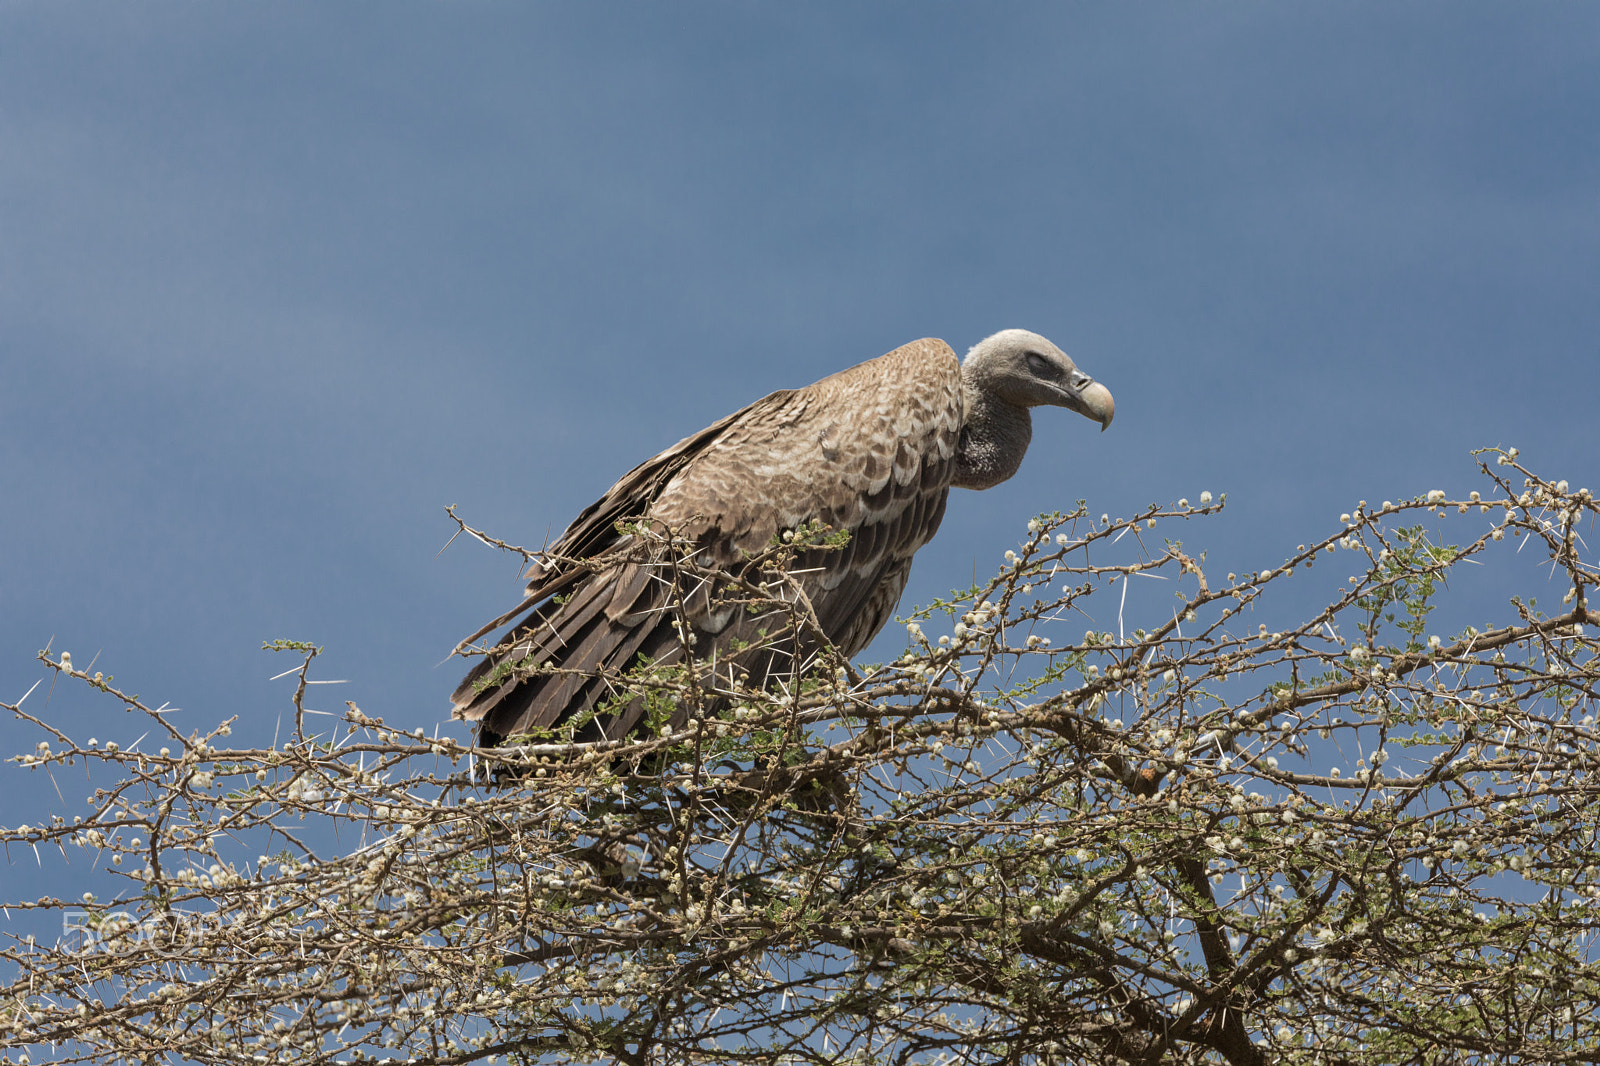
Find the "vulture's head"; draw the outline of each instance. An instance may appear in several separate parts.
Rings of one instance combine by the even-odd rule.
[[[1072,359],[1045,337],[1022,329],[1008,329],[992,335],[973,347],[963,362],[963,375],[969,391],[981,394],[983,399],[1022,409],[1048,405],[1068,408],[1108,428],[1114,416],[1114,401],[1110,391],[1077,368]]]
[[[1041,406],[1065,407],[1100,423],[1103,429],[1111,424],[1115,406],[1111,392],[1077,368],[1071,358],[1046,338],[1026,330],[1012,329],[994,334],[973,347],[963,363],[964,418],[952,486],[982,490],[1006,480],[1017,471],[1031,438],[1030,408]]]

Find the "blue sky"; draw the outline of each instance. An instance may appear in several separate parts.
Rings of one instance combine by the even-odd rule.
[[[904,607],[989,572],[1032,514],[1087,498],[1096,514],[1227,490],[1229,512],[1181,535],[1226,570],[1275,565],[1360,500],[1476,487],[1469,448],[1514,443],[1538,469],[1600,490],[1600,7],[1584,4],[526,4],[85,4],[10,1],[0,11],[0,698],[14,701],[42,674],[32,655],[49,641],[149,698],[178,705],[185,732],[233,714],[270,733],[290,694],[260,642],[285,637],[322,643],[337,696],[406,726],[438,726],[461,667],[441,662],[456,640],[516,601],[515,563],[451,536],[444,505],[510,541],[541,543],[636,461],[772,389],[800,385],[921,336],[942,336],[960,351],[997,329],[1021,326],[1049,335],[1117,395],[1117,421],[1107,434],[1063,412],[1044,412],[1020,475],[983,495],[956,493],[940,537],[920,557]],[[102,741],[136,728],[119,708],[58,685],[46,713]],[[14,823],[40,814],[37,778],[0,768]],[[14,752],[38,737],[0,722],[0,745]]]

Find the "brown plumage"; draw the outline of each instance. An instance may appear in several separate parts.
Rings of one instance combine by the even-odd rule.
[[[950,487],[986,488],[1014,474],[1031,437],[1030,407],[1066,406],[1109,426],[1114,410],[1112,397],[1043,336],[1009,329],[975,345],[963,364],[942,340],[922,339],[800,389],[777,391],[669,448],[630,471],[573,522],[547,553],[557,560],[587,560],[591,565],[535,565],[523,602],[464,641],[458,652],[501,625],[516,623],[462,682],[453,695],[454,716],[479,722],[481,744],[553,726],[612,697],[616,676],[642,660],[674,663],[684,649],[669,583],[639,538],[618,532],[618,523],[640,520],[694,544],[696,564],[732,573],[787,532],[814,521],[850,534],[842,550],[807,549],[790,566],[829,642],[850,657],[865,647],[890,618],[908,579],[913,554],[939,529]],[[749,672],[757,683],[804,666],[816,640],[770,639],[759,649],[731,655],[784,615],[733,608],[703,587],[679,592],[697,660]],[[584,726],[578,739],[618,738],[636,726],[643,707],[637,699]]]

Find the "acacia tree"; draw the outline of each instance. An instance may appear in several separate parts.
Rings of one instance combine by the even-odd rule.
[[[67,936],[12,939],[0,1009],[0,1045],[49,1061],[578,1062],[1414,1063],[1595,1061],[1600,1055],[1600,981],[1595,945],[1600,837],[1596,562],[1581,536],[1600,511],[1589,492],[1533,475],[1511,449],[1480,465],[1484,491],[1359,507],[1269,570],[1223,576],[1154,530],[1218,511],[1209,495],[1116,520],[1077,511],[1039,517],[993,579],[914,612],[903,657],[868,669],[821,651],[804,677],[758,689],[680,662],[613,677],[619,700],[645,699],[650,727],[625,742],[575,745],[556,734],[492,752],[397,729],[352,705],[331,730],[306,713],[318,648],[276,643],[298,657],[295,737],[276,747],[230,747],[230,724],[184,736],[149,705],[47,651],[46,667],[147,715],[164,740],[132,747],[80,739],[16,704],[45,739],[14,762],[37,776],[85,763],[98,786],[82,807],[0,831],[9,852],[90,854],[107,889],[85,900],[11,899],[9,913],[67,917]],[[1499,623],[1441,633],[1429,621],[1452,569],[1537,550],[1564,596],[1554,612],[1517,598]],[[666,539],[649,549],[682,588],[710,578],[752,607],[783,606],[791,633],[814,625],[782,569],[805,535],[734,576],[704,574]],[[1082,630],[1083,614],[1115,615],[1137,575],[1167,576],[1181,602],[1132,631]],[[1291,626],[1259,625],[1285,586],[1323,583],[1326,603]]]

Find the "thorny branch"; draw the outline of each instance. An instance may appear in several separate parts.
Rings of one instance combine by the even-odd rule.
[[[619,699],[643,696],[662,710],[632,739],[578,746],[555,734],[494,752],[392,726],[350,704],[342,719],[307,719],[315,646],[293,642],[297,733],[285,745],[231,744],[235,721],[185,735],[165,713],[47,650],[46,668],[152,721],[157,742],[99,743],[18,704],[6,706],[45,738],[15,764],[53,779],[80,763],[94,787],[83,806],[0,831],[12,862],[87,856],[95,867],[85,899],[13,899],[0,1012],[0,1046],[54,1061],[477,1061],[1165,1063],[1594,1061],[1600,1054],[1600,978],[1593,939],[1600,893],[1599,701],[1591,495],[1535,476],[1506,451],[1482,466],[1489,492],[1355,508],[1330,535],[1298,547],[1277,567],[1224,578],[1179,544],[1149,545],[1156,523],[1202,519],[1221,505],[1153,507],[1129,519],[1042,515],[992,579],[913,613],[905,655],[883,667],[849,665],[826,647],[783,683],[760,689],[696,661],[609,676]],[[802,543],[779,544],[737,575],[708,571],[656,531],[678,609],[705,589],[781,616],[773,642],[820,633],[789,573]],[[1499,624],[1437,631],[1444,580],[1462,562],[1524,560],[1537,548],[1564,599],[1552,614],[1521,598]],[[1306,585],[1349,558],[1359,562],[1302,623],[1276,630],[1243,624],[1292,581]],[[1130,579],[1164,575],[1183,601],[1145,628],[1123,629]],[[1087,615],[1118,618],[1117,631],[1070,632]],[[548,567],[589,564],[523,552]],[[475,539],[515,550],[455,519]]]

